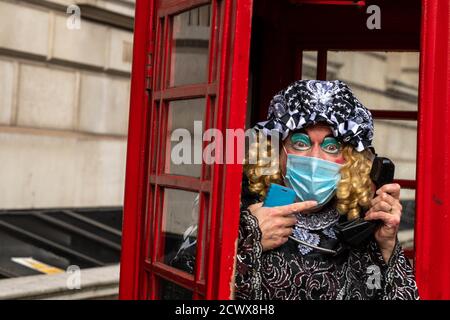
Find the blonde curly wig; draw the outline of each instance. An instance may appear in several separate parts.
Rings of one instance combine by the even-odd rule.
[[[337,209],[341,215],[347,215],[347,220],[352,220],[358,218],[362,208],[368,208],[373,195],[370,173],[372,163],[370,159],[368,151],[357,152],[351,145],[344,145],[342,152],[345,162],[340,170],[341,178],[338,184],[336,193],[337,203]],[[275,151],[269,139],[256,139],[256,141],[250,144],[248,149],[247,156],[244,162],[244,171],[249,181],[249,191],[258,195],[261,201],[264,199],[268,188],[271,183],[283,184],[283,181],[279,164],[273,160],[280,157],[272,157]],[[271,168],[270,175],[263,171],[268,169]],[[249,161],[249,159],[257,159],[257,161]]]

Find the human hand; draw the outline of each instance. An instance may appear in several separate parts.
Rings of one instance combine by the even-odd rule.
[[[374,235],[384,259],[387,264],[394,248],[402,214],[402,206],[400,202],[400,185],[395,183],[383,185],[376,192],[377,196],[371,200],[371,207],[367,212],[364,219],[367,220],[380,220],[384,223],[377,229]]]
[[[288,238],[293,232],[293,227],[297,221],[295,214],[312,208],[317,205],[317,201],[305,201],[283,206],[271,207],[262,207],[263,203],[259,203],[249,206],[249,211],[257,218],[262,235],[261,242],[263,251],[270,250],[278,247],[287,242]]]

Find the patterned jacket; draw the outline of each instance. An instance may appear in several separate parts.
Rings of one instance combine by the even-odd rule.
[[[235,285],[235,295],[237,299],[273,299],[292,300],[315,299],[356,299],[360,300],[377,299],[419,299],[418,292],[412,268],[398,241],[388,262],[385,262],[375,240],[371,239],[368,244],[358,249],[350,249],[336,257],[316,252],[308,247],[303,246],[290,239],[283,245],[275,249],[262,252],[261,235],[257,220],[246,208],[249,204],[258,201],[244,191],[240,220]],[[303,240],[316,239],[320,246],[331,247],[338,241],[334,235],[333,228],[338,221],[330,221],[330,208],[323,208],[324,212],[314,213],[320,216],[327,217],[321,227],[309,230],[308,221],[296,226],[294,233],[296,237],[303,236]]]

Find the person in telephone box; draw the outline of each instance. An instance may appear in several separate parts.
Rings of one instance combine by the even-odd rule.
[[[354,95],[348,86],[342,81],[299,80],[277,93],[271,101],[268,112],[268,120],[255,125],[254,130],[265,137],[250,144],[244,168],[244,172],[235,280],[235,298],[242,299],[418,299],[419,295],[411,265],[404,255],[397,237],[402,211],[400,200],[400,185],[393,183],[388,183],[376,189],[370,175],[374,153],[372,142],[374,130],[371,113]],[[377,222],[377,226],[366,241],[357,246],[344,245],[337,231],[342,223],[356,220]],[[292,204],[273,207],[263,206],[270,184],[284,185],[295,191],[297,201]],[[257,152],[264,157],[279,155],[278,161],[248,161]],[[279,139],[279,147],[275,148],[274,139]]]

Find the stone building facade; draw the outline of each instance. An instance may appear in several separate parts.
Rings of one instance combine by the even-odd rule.
[[[74,1],[66,0],[13,1],[0,0],[0,205],[1,209],[52,207],[119,206],[123,203],[124,180],[132,52],[132,33],[134,9],[134,0],[117,0],[105,1],[98,0],[75,1],[81,10],[81,24],[79,29],[71,28],[70,20],[76,11],[66,11]]]

